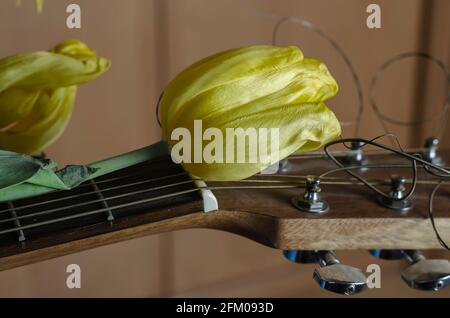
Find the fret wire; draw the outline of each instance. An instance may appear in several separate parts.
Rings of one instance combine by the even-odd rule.
[[[15,228],[20,228],[21,224],[20,220],[17,219],[17,215],[13,202],[9,201],[8,203],[8,207],[11,209],[12,209],[11,215],[13,216],[14,220],[14,224]],[[26,239],[23,230],[20,229],[16,232],[18,232],[18,241],[21,242],[25,241]]]
[[[59,202],[71,199],[78,198],[85,196],[92,195],[92,191],[87,193],[77,194],[55,199],[39,202],[34,203],[22,206],[16,207],[15,210],[18,211],[29,208],[35,207],[46,204]],[[172,178],[174,177],[186,175],[186,173],[182,172],[184,173],[179,173],[167,176],[145,180],[137,182],[112,187],[101,190],[104,192],[121,189],[127,187],[139,185],[156,181],[159,181]],[[6,209],[4,210],[0,210],[0,214],[4,213],[11,212],[11,209]],[[86,183],[88,184],[83,184],[83,186],[90,185],[90,183]],[[102,182],[97,181],[97,184],[100,184]],[[82,186],[80,186],[75,189],[78,189]]]
[[[197,187],[199,188],[185,190],[174,193],[163,195],[156,197],[141,200],[116,206],[111,208],[111,210],[115,210],[134,206],[155,201],[178,196],[185,194],[193,193],[202,190],[225,190],[248,189],[285,189],[302,188],[298,186],[241,186],[239,187]],[[100,213],[106,212],[108,209],[103,208],[95,210],[81,213],[59,218],[54,220],[43,221],[38,223],[22,226],[18,228],[13,229],[9,229],[0,231],[0,235],[10,233],[19,230],[23,230],[49,225],[66,221],[86,216],[94,215]]]
[[[114,220],[114,216],[112,212],[109,208],[108,204],[100,189],[94,179],[91,179],[90,182],[94,190],[98,197],[102,202],[103,207],[108,209],[107,213],[106,211],[107,219],[109,222],[113,222]]]
[[[84,206],[97,203],[101,203],[105,201],[121,198],[153,191],[160,190],[176,186],[195,182],[192,180],[187,180],[181,182],[169,184],[169,185],[160,186],[143,190],[127,193],[106,198],[105,200],[94,200],[83,202],[68,206],[46,210],[38,212],[20,216],[17,217],[18,220],[41,216],[63,211],[78,207]],[[10,218],[11,219],[6,219],[0,220],[0,224],[8,222],[14,220]]]

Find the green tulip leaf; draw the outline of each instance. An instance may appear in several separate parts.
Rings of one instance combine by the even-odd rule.
[[[26,183],[58,190],[67,190],[77,186],[84,181],[98,169],[82,166],[69,166],[55,173],[54,169],[58,166],[52,160],[41,160],[30,156],[4,151],[0,151],[0,190],[20,185]]]
[[[55,171],[57,164],[53,161],[46,159],[42,160],[26,155],[5,151],[0,151],[0,202],[15,200],[43,194],[58,190],[69,190],[74,188],[84,182],[130,166],[134,165],[159,157],[168,155],[168,147],[166,142],[162,141],[147,147],[100,161],[86,166],[72,165],[67,166],[61,170]]]

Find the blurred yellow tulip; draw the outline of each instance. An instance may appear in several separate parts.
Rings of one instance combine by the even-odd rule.
[[[42,12],[44,3],[44,0],[35,0],[36,8],[37,12],[40,13]],[[21,5],[21,0],[16,0],[16,5]]]
[[[253,46],[248,48],[233,49],[210,56],[190,66],[175,77],[168,85],[164,92],[160,105],[161,122],[163,129],[163,138],[173,147],[178,143],[172,139],[172,132],[179,127],[187,128],[191,133],[191,137],[195,135],[194,121],[201,120],[203,129],[217,128],[225,135],[226,129],[279,128],[279,148],[278,159],[282,159],[297,151],[308,151],[316,149],[340,136],[341,130],[338,120],[323,102],[338,93],[338,85],[324,64],[317,60],[304,57],[302,52],[296,47]],[[181,162],[185,169],[192,174],[207,180],[240,180],[259,172],[273,163],[262,162],[230,163],[224,161],[211,163]],[[223,143],[223,154],[226,156],[237,149],[228,147]]]
[[[109,69],[111,63],[107,60],[98,56],[83,43],[77,40],[70,39],[58,45],[49,52],[42,51],[11,56],[0,60],[0,149],[29,154],[37,154],[54,142],[60,137],[70,120],[76,96],[77,85],[93,80]]]

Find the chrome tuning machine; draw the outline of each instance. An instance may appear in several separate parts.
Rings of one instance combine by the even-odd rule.
[[[340,294],[353,295],[364,291],[367,287],[367,278],[361,270],[357,268],[342,264],[337,258],[334,252],[330,251],[320,251],[318,252],[320,260],[319,263],[321,267],[315,270],[313,276],[314,278],[321,288]]]
[[[337,258],[334,252],[330,251],[302,251],[290,250],[284,252],[285,257],[294,262],[304,264],[319,263],[321,267],[314,270],[313,279],[318,283],[320,287],[329,291],[340,294],[349,295],[353,295],[364,291],[367,287],[367,278],[361,270],[357,268],[342,264]]]
[[[437,291],[447,287],[450,283],[450,262],[445,259],[427,259],[417,250],[372,250],[371,254],[382,259],[393,260],[403,259],[410,265],[402,273],[402,278],[410,288],[428,291]]]
[[[380,203],[386,207],[398,211],[407,211],[412,209],[413,205],[412,201],[409,199],[402,199],[406,193],[405,182],[406,184],[406,178],[402,176],[395,175],[391,177],[391,191],[388,196],[389,197],[384,196],[380,196],[379,199]]]
[[[422,154],[423,159],[435,165],[441,166],[445,165],[442,159],[439,155],[438,153],[438,149],[439,139],[434,137],[431,137],[426,140],[425,145],[425,149],[423,153]]]
[[[293,205],[298,209],[305,212],[320,214],[328,211],[329,207],[326,201],[322,200],[320,193],[321,192],[320,183],[320,178],[313,176],[306,176],[306,189],[304,194],[300,197],[294,197],[292,200]]]
[[[351,147],[349,152],[348,155],[340,159],[340,160],[344,165],[349,166],[363,166],[368,164],[368,160],[364,154],[363,149],[364,143],[361,141],[352,141],[351,143]],[[361,170],[365,171],[368,168],[361,167]]]

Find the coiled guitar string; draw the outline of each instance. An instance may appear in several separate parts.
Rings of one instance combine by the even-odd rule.
[[[393,57],[381,65],[380,67],[372,78],[369,90],[369,102],[377,117],[386,135],[391,133],[386,123],[388,123],[399,126],[419,126],[432,121],[440,120],[436,137],[440,140],[442,138],[447,121],[450,105],[450,73],[444,62],[426,53],[420,52],[406,52]],[[442,107],[439,112],[427,118],[413,121],[403,121],[387,116],[381,112],[375,99],[374,94],[375,88],[383,73],[394,64],[409,58],[419,58],[430,62],[438,67],[440,71],[444,74],[447,81],[447,97]]]
[[[355,125],[353,136],[358,136],[359,132],[361,119],[364,109],[364,101],[362,85],[358,75],[357,74],[356,69],[348,56],[335,39],[311,22],[296,16],[284,16],[279,18],[273,29],[272,38],[272,45],[277,45],[277,37],[281,26],[287,22],[296,24],[314,32],[326,40],[341,57],[351,74],[356,91],[358,100],[358,106],[355,118],[353,121],[349,121],[341,122],[341,125],[346,126]]]
[[[450,248],[443,239],[439,233],[439,232],[435,223],[434,217],[433,214],[433,203],[436,193],[443,182],[441,181],[434,187],[430,195],[429,200],[429,204],[428,215],[432,225],[434,231],[436,235],[437,239],[441,245],[442,246],[446,249],[450,251]]]
[[[450,170],[446,167],[442,167],[429,162],[421,158],[419,154],[409,154],[403,151],[399,145],[399,150],[376,142],[376,140],[386,137],[393,137],[397,142],[399,144],[397,138],[391,134],[386,134],[370,140],[359,138],[352,138],[337,140],[326,145],[324,149],[329,159],[335,163],[339,168],[325,172],[321,175],[319,177],[340,171],[345,171],[352,177],[358,180],[376,193],[391,200],[400,201],[408,199],[413,194],[417,184],[417,162],[423,165],[425,171],[433,176],[443,179],[446,178],[450,178]],[[411,187],[403,197],[399,198],[394,198],[386,194],[361,176],[351,171],[357,168],[361,168],[361,166],[354,166],[346,167],[333,156],[329,151],[329,147],[341,143],[348,148],[347,142],[359,142],[363,148],[367,145],[375,146],[403,157],[411,161],[412,174],[413,174]],[[435,187],[431,193],[429,198],[428,215],[435,235],[441,246],[450,251],[449,246],[445,243],[436,226],[433,211],[433,201],[436,193],[443,181],[440,181]],[[434,170],[441,172],[437,173],[432,170]]]

